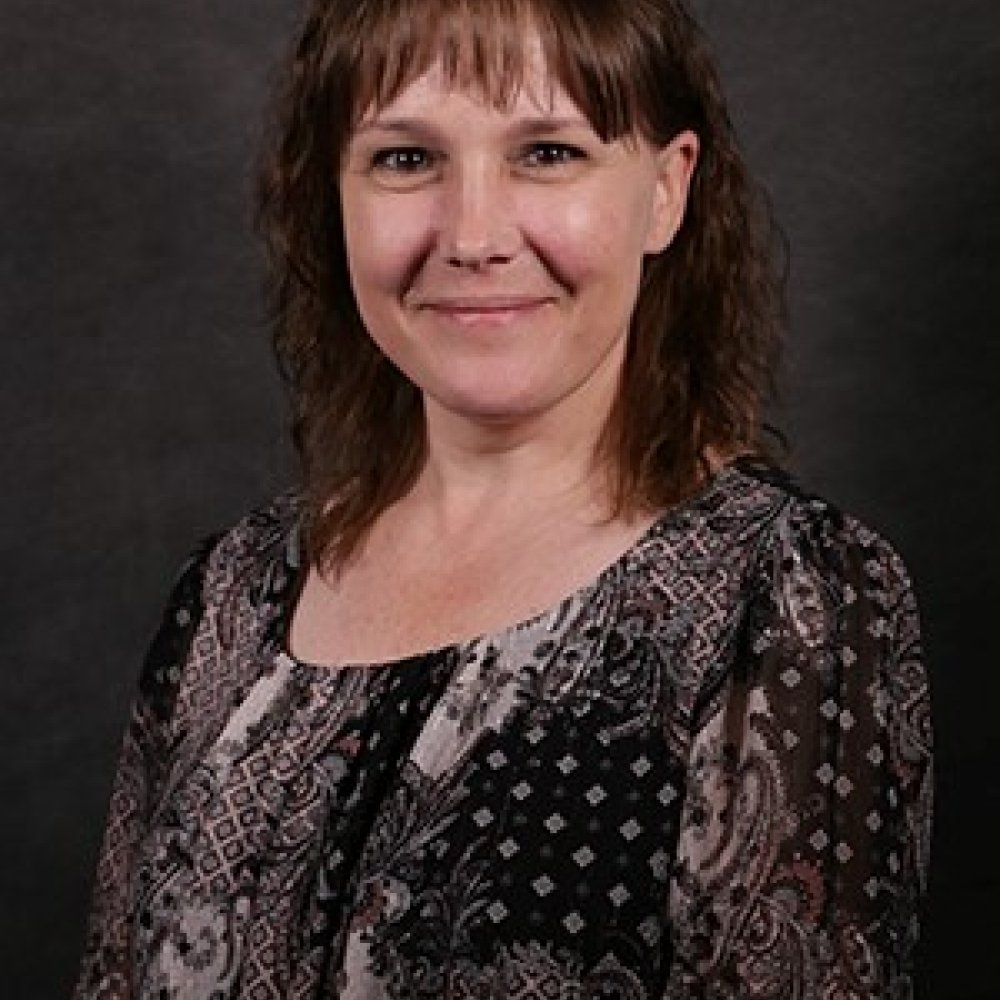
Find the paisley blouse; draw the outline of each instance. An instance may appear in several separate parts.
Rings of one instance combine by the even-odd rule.
[[[545,612],[501,631],[394,662],[320,667],[292,658],[284,639],[303,570],[300,504],[288,495],[203,545],[181,573],[144,665],[112,797],[76,998],[127,1000],[456,998],[678,1000],[738,998],[902,998],[911,996],[917,917],[925,884],[931,804],[930,725],[914,598],[902,563],[880,536],[772,471],[742,462],[725,468],[691,500],[667,513],[595,580]]]

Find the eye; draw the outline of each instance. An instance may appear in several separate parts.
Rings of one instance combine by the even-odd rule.
[[[586,158],[586,153],[578,147],[566,143],[551,141],[533,143],[525,149],[523,156],[528,165],[547,167],[556,166]]]
[[[372,154],[371,165],[374,169],[406,174],[419,172],[428,168],[433,164],[433,157],[428,151],[420,147],[392,147],[377,150]]]

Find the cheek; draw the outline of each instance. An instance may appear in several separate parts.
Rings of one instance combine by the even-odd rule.
[[[601,272],[601,261],[607,256],[609,247],[608,234],[599,208],[591,203],[568,200],[554,203],[542,202],[529,206],[520,213],[526,221],[524,228],[527,240],[561,284],[571,291],[584,290]]]
[[[388,199],[365,199],[359,203],[345,203],[343,207],[344,228],[349,269],[356,296],[364,310],[371,293],[402,293],[426,249],[428,237],[427,213],[405,199]]]
[[[568,199],[564,204],[538,206],[529,216],[533,220],[532,241],[565,285],[573,289],[583,290],[588,286],[606,288],[632,281],[640,269],[647,213],[637,198],[622,199],[620,191],[613,195],[604,191],[592,197]]]

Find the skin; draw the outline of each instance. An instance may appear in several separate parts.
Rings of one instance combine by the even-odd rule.
[[[669,244],[681,222],[698,140],[686,131],[661,150],[642,139],[604,143],[560,85],[549,80],[536,58],[510,112],[491,107],[478,93],[448,88],[437,65],[408,86],[379,114],[366,116],[349,143],[340,177],[341,201],[353,290],[366,326],[384,353],[424,392],[430,426],[467,424],[466,433],[513,440],[539,423],[567,421],[576,436],[595,436],[614,396],[644,255],[658,253]]]
[[[449,86],[435,65],[378,112],[365,115],[347,146],[338,177],[352,286],[361,315],[377,346],[423,391],[429,457],[411,492],[381,515],[355,558],[332,579],[311,570],[295,610],[290,643],[297,656],[326,664],[389,660],[494,630],[537,613],[593,579],[644,531],[653,518],[609,519],[605,476],[592,457],[617,387],[644,256],[664,250],[681,225],[699,144],[691,132],[682,132],[661,149],[639,138],[604,143],[543,63],[537,43],[521,89],[509,110],[495,109],[478,91]]]

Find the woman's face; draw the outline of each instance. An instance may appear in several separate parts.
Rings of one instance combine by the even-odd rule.
[[[688,131],[660,150],[641,140],[603,142],[561,86],[551,83],[538,54],[510,110],[498,110],[477,91],[449,86],[437,64],[409,85],[381,111],[364,117],[347,145],[339,178],[350,278],[361,315],[375,343],[424,393],[426,406],[485,425],[515,426],[552,413],[602,426],[615,393],[644,255],[664,250],[680,225],[698,143]]]

